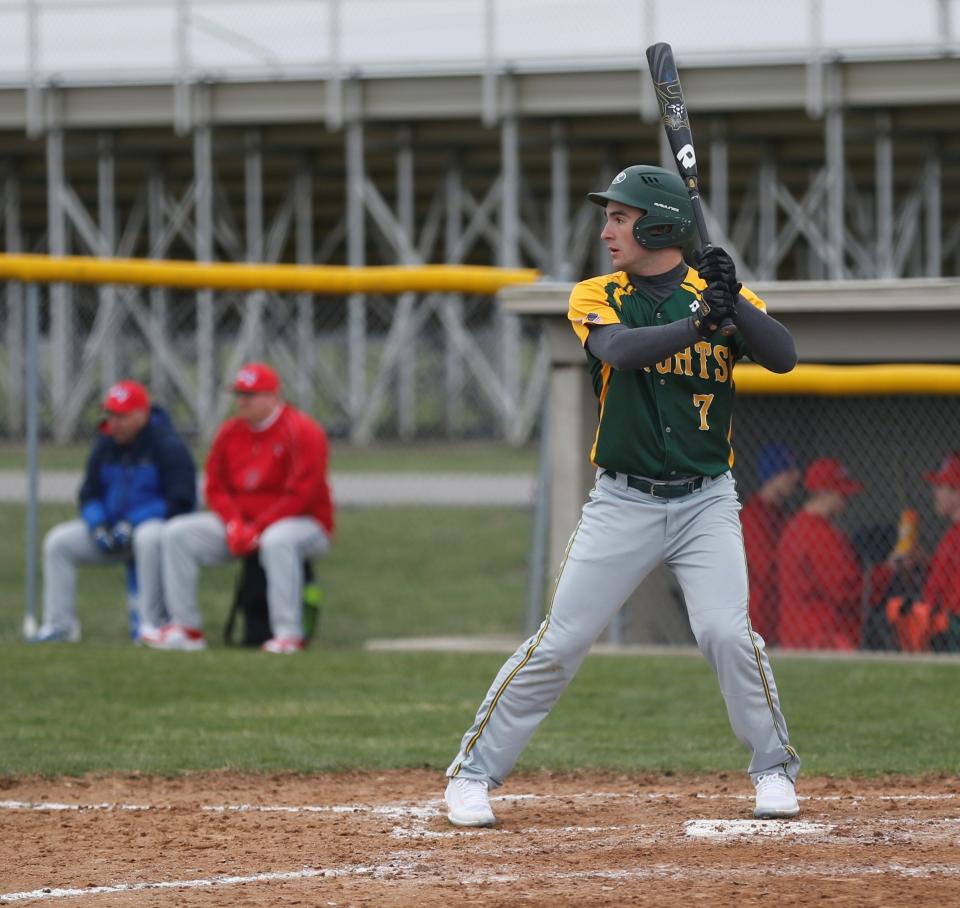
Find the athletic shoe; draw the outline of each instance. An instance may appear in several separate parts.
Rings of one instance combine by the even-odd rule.
[[[131,635],[132,642],[136,645],[143,645],[145,637],[154,637],[162,629],[163,625],[159,626],[147,623],[138,623],[137,632],[135,636]]]
[[[782,818],[791,818],[799,815],[799,808],[793,781],[784,772],[774,772],[759,775],[756,779],[756,799],[754,816],[759,819]]]
[[[178,624],[169,624],[143,634],[140,639],[143,644],[151,648],[162,650],[193,651],[201,651],[207,649],[203,631]]]
[[[454,825],[469,827],[492,827],[495,823],[495,818],[489,803],[487,782],[466,778],[450,778],[444,796],[448,807],[448,821]]]
[[[300,638],[292,637],[273,637],[262,644],[261,649],[266,652],[277,654],[293,654],[303,650],[304,644]]]
[[[61,642],[76,643],[80,641],[81,637],[80,625],[76,621],[68,628],[62,628],[50,626],[45,624],[40,627],[37,632],[28,642],[37,643],[48,643]]]

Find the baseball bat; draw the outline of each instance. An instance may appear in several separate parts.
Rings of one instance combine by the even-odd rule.
[[[700,196],[700,184],[696,154],[686,106],[671,45],[667,43],[658,43],[650,46],[645,50],[664,129],[680,175],[687,189],[702,247],[705,251],[712,247],[705,223]],[[720,326],[721,333],[729,337],[737,330],[731,319],[724,319]]]

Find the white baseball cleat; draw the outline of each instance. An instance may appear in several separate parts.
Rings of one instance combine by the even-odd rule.
[[[489,803],[487,782],[466,778],[450,778],[445,793],[445,798],[448,808],[448,821],[454,825],[468,827],[492,827],[495,823],[495,818]]]
[[[192,628],[177,624],[169,624],[141,635],[140,642],[151,648],[163,650],[192,651],[201,651],[206,649],[206,642],[202,630]]]
[[[56,627],[44,624],[37,631],[32,637],[28,638],[28,642],[37,643],[66,642],[71,643],[76,643],[80,641],[81,637],[80,624],[74,621],[68,628]]]
[[[783,772],[773,772],[759,775],[755,780],[756,794],[754,817],[758,819],[785,818],[791,818],[799,815],[799,807],[795,791],[795,786],[791,779]]]

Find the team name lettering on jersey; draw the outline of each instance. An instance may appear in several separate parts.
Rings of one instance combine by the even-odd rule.
[[[643,372],[650,373],[654,367],[660,375],[670,374],[689,377],[697,376],[701,379],[722,383],[728,382],[731,376],[729,347],[720,344],[714,345],[707,341],[700,341],[651,367],[644,367]]]

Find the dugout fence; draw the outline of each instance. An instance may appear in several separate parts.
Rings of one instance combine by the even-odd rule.
[[[735,476],[745,512],[786,455],[797,464],[796,480],[777,505],[783,517],[761,527],[772,538],[760,541],[745,527],[746,554],[751,561],[751,620],[770,645],[801,649],[960,652],[960,624],[955,618],[942,629],[923,612],[931,559],[952,523],[936,511],[933,487],[923,476],[937,471],[960,445],[960,366],[800,366],[786,381],[746,366],[737,367],[738,399],[734,428]],[[863,491],[846,499],[845,508],[829,520],[840,532],[839,540],[826,538],[814,528],[792,534],[804,550],[798,561],[812,582],[803,586],[803,597],[817,600],[813,630],[791,627],[795,600],[786,589],[795,584],[796,560],[783,577],[780,561],[788,528],[812,497],[803,482],[814,464],[825,459],[838,462]],[[694,644],[680,590],[667,570],[656,571],[630,599],[609,630],[609,640],[624,644]],[[905,531],[909,536],[897,554],[898,540]],[[950,554],[960,569],[960,549]],[[899,612],[890,604],[899,599]]]

